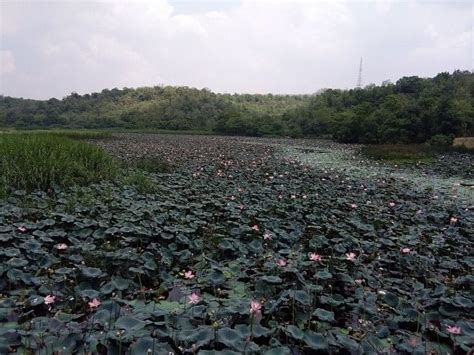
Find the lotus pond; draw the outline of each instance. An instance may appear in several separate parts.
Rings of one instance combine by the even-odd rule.
[[[473,295],[473,202],[472,187],[473,155],[452,153],[418,165],[404,166],[367,160],[356,146],[337,145],[329,141],[145,134],[116,134],[114,139],[92,140],[116,159],[132,163],[145,157],[163,160],[170,168],[167,173],[142,172],[154,188],[150,194],[122,181],[104,181],[84,187],[52,188],[45,192],[16,191],[0,203],[0,353],[43,354],[359,354],[466,354],[474,346]]]

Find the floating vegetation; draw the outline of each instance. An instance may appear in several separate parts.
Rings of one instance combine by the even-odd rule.
[[[129,161],[145,156],[172,163],[174,170],[168,173],[145,172],[157,189],[149,193],[134,186],[106,180],[88,186],[58,187],[49,193],[18,191],[0,202],[0,353],[72,353],[79,352],[149,354],[244,354],[389,353],[466,353],[473,346],[472,259],[470,252],[474,233],[472,212],[455,199],[437,204],[435,184],[429,192],[395,176],[386,166],[361,160],[356,147],[315,141],[257,139],[207,136],[175,136],[126,134],[96,143],[116,158]],[[329,153],[299,151],[301,147]]]

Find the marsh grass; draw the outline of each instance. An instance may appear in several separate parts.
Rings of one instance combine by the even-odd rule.
[[[221,135],[221,133],[217,133],[209,130],[173,130],[169,129],[147,128],[110,128],[106,130],[115,133],[134,133],[153,134],[157,134],[180,135]]]
[[[108,139],[112,138],[112,133],[107,131],[87,130],[60,130],[56,131],[53,131],[50,133],[65,137],[78,140],[85,140],[104,139]]]
[[[152,174],[169,173],[173,172],[173,167],[167,162],[161,159],[154,157],[148,158],[144,157],[131,161],[123,162],[123,170],[125,174],[124,176],[123,183],[127,185],[134,185],[141,194],[150,194],[157,193],[159,190],[154,178],[157,178]]]
[[[69,138],[77,140],[84,140],[105,139],[109,139],[113,137],[112,132],[102,130],[84,129],[52,129],[50,130],[10,130],[0,131],[1,133],[20,134],[29,134],[27,135],[36,134],[48,134],[60,136]]]
[[[452,153],[454,152],[468,154],[474,154],[474,149],[470,149],[465,146],[449,146],[445,147],[441,146],[431,146],[427,144],[392,144],[390,145],[366,145],[361,149],[361,153],[372,159],[390,161],[398,163],[404,163],[429,162],[433,160],[437,154]]]
[[[422,144],[391,144],[389,145],[368,145],[363,147],[361,151],[362,153],[372,159],[381,160],[386,160],[403,163],[404,162],[408,163],[422,161],[429,161],[433,158],[437,151],[428,145]]]
[[[48,132],[22,133],[16,133],[0,134],[0,193],[4,195],[10,190],[28,190],[41,189],[45,190],[57,185],[64,187],[76,184],[82,185],[114,177],[117,171],[116,165],[113,159],[101,149],[92,145],[72,139],[61,134]],[[88,139],[91,135],[87,133]]]
[[[152,157],[152,158],[143,157],[127,163],[128,167],[137,169],[151,173],[170,173],[173,169],[171,165],[167,162],[161,159]]]
[[[132,170],[124,177],[123,182],[126,185],[130,185],[135,186],[138,192],[142,194],[150,194],[157,193],[159,190],[158,186],[153,180],[153,179],[144,172],[139,170]]]

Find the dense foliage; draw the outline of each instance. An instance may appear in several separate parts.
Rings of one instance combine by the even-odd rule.
[[[264,118],[273,121],[287,109],[301,105],[307,96],[273,95],[239,95],[215,94],[206,89],[201,90],[184,87],[158,87],[104,90],[100,93],[81,95],[74,93],[62,100],[52,99],[46,101],[26,100],[16,98],[2,97],[0,101],[0,126],[23,128],[61,127],[84,128],[116,128],[139,129],[148,128],[178,130],[220,131],[229,133],[252,134],[270,133],[271,128],[265,127],[265,122],[260,122]],[[281,128],[277,126],[275,133]]]
[[[452,74],[442,73],[431,79],[423,79],[415,76],[401,78],[395,84],[385,83],[381,86],[371,85],[362,90],[329,90],[312,98],[307,106],[283,114],[284,120],[305,134],[330,134],[338,141],[356,143],[415,143],[424,142],[435,135],[454,136],[465,136],[474,134],[474,74],[457,71]]]
[[[465,136],[474,134],[474,75],[467,71],[451,73],[441,73],[433,78],[403,77],[394,84],[386,82],[380,86],[370,85],[363,89],[341,90],[329,89],[313,95],[242,95],[216,94],[206,89],[201,90],[184,87],[155,87],[132,89],[115,89],[84,95],[74,93],[62,100],[52,99],[45,101],[28,100],[8,97],[0,97],[0,126],[22,128],[66,127],[73,128],[105,128],[195,130],[239,135],[332,136],[339,141],[357,143],[418,143],[426,141],[435,135],[443,135],[440,140],[449,141],[454,136]]]
[[[17,191],[0,203],[0,353],[71,354],[79,353],[149,355],[190,354],[209,355],[257,354],[272,355],[309,354],[466,354],[474,344],[471,241],[474,223],[468,200],[461,193],[469,188],[452,184],[448,177],[458,181],[472,181],[472,155],[444,155],[431,164],[407,168],[378,165],[357,154],[357,147],[313,140],[293,140],[234,137],[126,135],[96,143],[124,161],[136,161],[143,157],[163,159],[174,164],[173,173],[148,174],[157,190],[145,196],[135,186],[103,182],[85,187],[55,188],[47,193]],[[442,180],[444,188],[434,184]]]

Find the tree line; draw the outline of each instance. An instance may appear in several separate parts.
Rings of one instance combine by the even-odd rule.
[[[137,88],[105,89],[98,93],[81,95],[74,93],[62,99],[36,100],[0,96],[0,126],[22,129],[41,128],[97,128],[196,130],[228,134],[263,136],[327,136],[342,142],[355,143],[422,143],[434,136],[468,136],[474,134],[474,74],[468,71],[455,71],[451,73],[441,73],[432,78],[421,78],[416,76],[404,77],[394,83],[386,82],[379,86],[373,85],[350,90],[326,89],[312,95],[290,95],[224,94],[214,93],[209,90],[184,87],[161,86]]]

